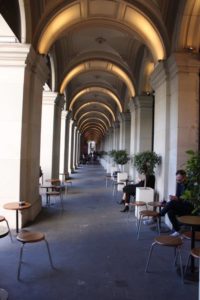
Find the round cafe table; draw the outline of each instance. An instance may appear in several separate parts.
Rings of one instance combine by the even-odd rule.
[[[191,233],[192,231],[191,240],[191,251],[194,247],[195,249],[195,233],[196,231],[200,231],[200,216],[186,215],[184,216],[177,217],[178,221],[183,224],[191,226]],[[191,256],[191,264],[190,269],[192,274],[196,273],[195,272],[194,258],[195,257]],[[195,280],[195,276],[192,276],[191,279],[194,280]]]
[[[3,205],[4,209],[13,210],[17,211],[16,212],[16,233],[19,233],[19,211],[21,211],[25,209],[27,209],[31,207],[31,204],[28,202],[23,202],[23,206],[20,202],[9,202]]]

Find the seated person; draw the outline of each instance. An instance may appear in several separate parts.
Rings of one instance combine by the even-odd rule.
[[[176,188],[176,193],[175,195],[171,195],[169,196],[169,200],[161,211],[160,215],[163,216],[167,213],[167,214],[172,225],[174,232],[170,235],[175,236],[179,236],[180,226],[176,216],[190,215],[193,209],[194,209],[191,203],[182,199],[181,196],[185,190],[187,186],[187,182],[186,173],[184,170],[177,170],[176,175],[176,183],[177,181]]]
[[[120,203],[120,204],[124,204],[125,206],[123,210],[120,211],[122,212],[128,212],[129,210],[130,197],[132,196],[135,197],[136,191],[136,187],[144,187],[145,180],[144,179],[140,174],[138,183],[134,184],[126,185],[123,189],[123,197]],[[149,175],[151,176],[147,176],[146,183],[146,187],[149,187],[154,188],[155,186],[155,176],[153,175]]]

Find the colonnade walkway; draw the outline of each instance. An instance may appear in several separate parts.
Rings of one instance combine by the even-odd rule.
[[[198,282],[187,282],[183,284],[173,265],[173,249],[165,248],[157,248],[152,257],[149,274],[144,272],[148,251],[156,233],[147,226],[143,225],[140,240],[136,240],[136,227],[134,213],[120,213],[120,207],[113,196],[111,187],[105,187],[105,172],[100,165],[85,165],[72,174],[72,184],[64,198],[64,212],[60,210],[59,206],[53,205],[49,208],[44,207],[41,213],[33,224],[28,225],[25,229],[44,232],[49,243],[55,270],[51,269],[43,242],[25,246],[24,260],[21,273],[21,281],[17,281],[17,266],[21,244],[15,240],[11,243],[8,236],[0,240],[0,287],[6,289],[9,294],[9,300],[123,300],[166,300],[198,300]],[[183,249],[183,261],[185,262],[189,249],[189,241],[185,241]]]

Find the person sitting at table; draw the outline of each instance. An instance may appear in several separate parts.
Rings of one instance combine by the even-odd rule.
[[[124,204],[125,206],[123,210],[120,211],[122,212],[128,212],[129,210],[130,197],[132,196],[135,197],[136,192],[136,188],[139,187],[144,187],[145,179],[144,181],[144,176],[140,175],[139,174],[138,181],[136,184],[132,184],[126,185],[123,189],[123,196],[121,201],[120,204]],[[155,185],[155,176],[153,175],[149,175],[151,176],[147,176],[146,181],[146,187],[150,187],[154,189]]]
[[[173,228],[173,232],[170,236],[179,236],[180,234],[180,225],[177,219],[177,216],[190,215],[193,209],[194,209],[192,204],[188,201],[183,200],[181,197],[187,186],[187,181],[186,172],[181,169],[176,171],[176,194],[174,195],[169,195],[169,200],[161,211],[159,216],[165,216],[166,212],[168,216]]]

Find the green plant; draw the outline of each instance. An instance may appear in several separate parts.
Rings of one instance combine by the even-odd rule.
[[[182,198],[192,203],[194,207],[193,214],[199,213],[200,209],[200,152],[196,152],[192,150],[189,150],[185,152],[189,155],[189,158],[186,163],[185,169],[187,176],[187,187],[183,194]]]
[[[125,151],[127,150],[120,150],[116,151],[114,150],[115,152],[113,158],[115,162],[116,163],[120,165],[125,165],[129,160],[130,159],[127,152]]]
[[[154,175],[155,173],[155,167],[161,163],[161,157],[154,152],[150,151],[145,151],[143,152],[142,152],[135,154],[133,158],[134,162],[134,166],[135,166],[138,172],[138,173],[146,175],[145,176],[146,179],[147,177],[147,176]],[[146,180],[145,181],[145,187],[146,185]]]
[[[108,152],[108,155],[113,158],[114,158],[116,151],[117,150],[112,150]]]

